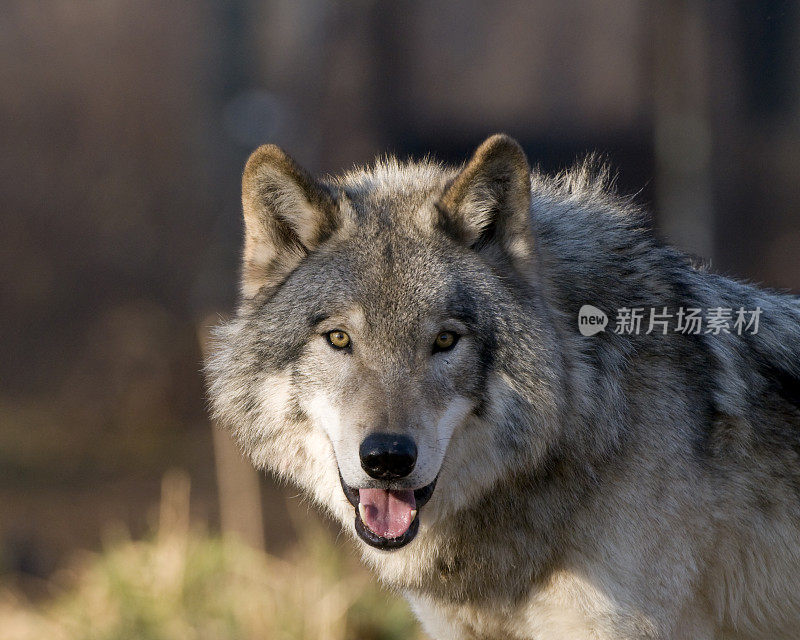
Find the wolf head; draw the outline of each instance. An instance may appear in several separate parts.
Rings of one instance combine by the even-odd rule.
[[[509,137],[498,135],[485,140],[462,170],[454,171],[429,162],[401,164],[391,160],[326,181],[315,180],[277,146],[262,146],[249,158],[242,178],[245,233],[240,309],[234,319],[217,330],[215,347],[207,365],[212,403],[217,420],[230,427],[256,464],[303,486],[367,544],[382,550],[400,548],[436,523],[480,499],[507,470],[523,462],[535,463],[554,440],[556,362],[548,323],[539,317],[534,238],[530,215],[530,169],[521,147]]]

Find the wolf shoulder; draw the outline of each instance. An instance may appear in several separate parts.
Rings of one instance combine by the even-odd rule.
[[[731,397],[738,393],[741,401],[759,403],[759,393],[777,393],[792,419],[797,420],[792,411],[800,406],[800,296],[774,291],[712,272],[704,262],[665,243],[654,230],[652,220],[630,200],[610,192],[608,173],[591,165],[581,165],[576,169],[555,178],[532,175],[531,217],[538,254],[538,275],[549,306],[573,321],[583,305],[590,304],[603,310],[612,319],[621,309],[639,309],[644,317],[640,335],[627,335],[616,339],[616,348],[625,340],[634,351],[650,353],[655,351],[675,360],[676,368],[682,365],[678,354],[687,347],[706,356],[707,368],[692,373],[714,377],[717,383],[730,388],[719,397],[731,396],[723,408],[746,410],[750,406]],[[717,314],[723,326],[719,330],[705,323],[693,336],[679,331],[675,316],[698,309],[704,317]],[[646,330],[649,312],[664,313],[674,322],[663,337]],[[606,347],[615,340],[599,338],[592,347]],[[746,317],[747,326],[735,323],[738,316]]]

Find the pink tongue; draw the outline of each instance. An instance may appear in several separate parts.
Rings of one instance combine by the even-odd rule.
[[[359,501],[364,508],[362,512],[365,525],[374,533],[381,537],[388,538],[396,538],[404,534],[409,528],[413,520],[412,513],[416,505],[413,490],[359,489]]]

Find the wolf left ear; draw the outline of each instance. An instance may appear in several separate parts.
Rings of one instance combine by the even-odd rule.
[[[515,261],[524,261],[532,256],[533,240],[530,224],[530,168],[524,152],[519,144],[508,135],[498,134],[490,137],[479,146],[463,170],[452,180],[437,203],[442,227],[452,236],[476,250],[498,249]]]
[[[252,297],[264,286],[277,285],[315,248],[330,236],[339,224],[339,206],[333,193],[324,185],[317,181],[280,148],[274,145],[263,145],[253,152],[246,164],[242,180],[242,198],[245,226],[244,263],[242,273],[242,292],[245,297]]]

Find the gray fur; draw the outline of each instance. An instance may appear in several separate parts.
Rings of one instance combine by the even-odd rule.
[[[338,481],[339,471],[351,486],[381,486],[358,470],[353,448],[370,431],[388,428],[410,434],[420,442],[421,471],[402,486],[418,488],[439,474],[433,497],[420,511],[420,534],[405,547],[387,553],[361,544],[365,560],[388,585],[403,592],[433,638],[745,639],[795,637],[800,625],[800,308],[799,300],[711,274],[654,238],[640,210],[612,193],[604,173],[587,164],[557,178],[531,174],[529,197],[517,188],[524,155],[514,141],[498,135],[484,143],[461,172],[431,162],[401,163],[393,159],[313,184],[277,147],[255,153],[248,166],[280,181],[256,197],[245,179],[245,209],[261,211],[247,221],[248,241],[270,246],[265,254],[286,268],[245,269],[245,296],[234,319],[219,328],[207,369],[215,418],[232,430],[257,465],[303,487],[353,534],[353,512]],[[758,334],[579,335],[577,310],[588,302],[612,314],[620,307],[762,308]],[[430,355],[431,336],[451,321],[465,337],[450,354]],[[353,334],[353,353],[335,353],[323,344],[319,332],[344,323]],[[287,248],[275,245],[274,219],[305,226]],[[275,190],[309,207],[297,222]]]

